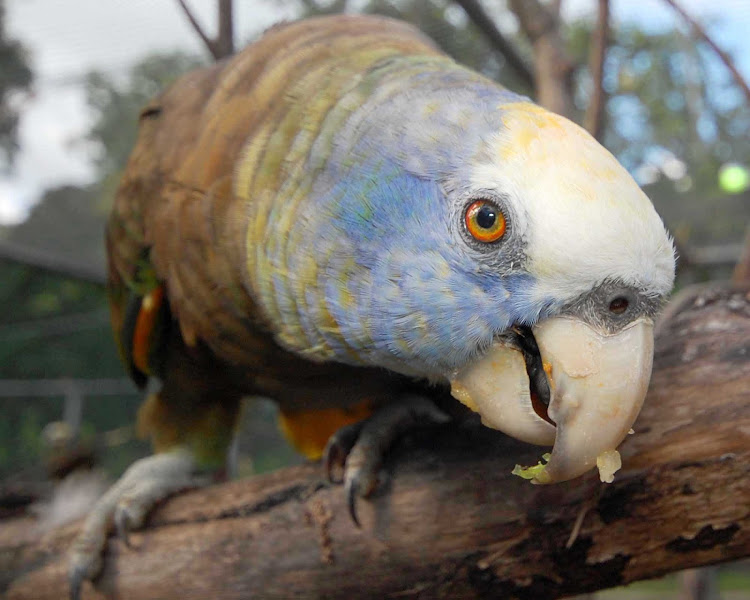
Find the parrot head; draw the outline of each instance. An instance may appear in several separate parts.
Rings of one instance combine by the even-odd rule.
[[[619,467],[619,456],[615,450],[631,430],[645,397],[652,369],[654,320],[674,280],[674,248],[651,203],[623,167],[587,133],[569,121],[527,102],[504,106],[501,131],[489,143],[489,159],[474,168],[471,185],[482,193],[471,195],[464,210],[463,236],[468,244],[491,260],[503,255],[497,270],[503,279],[517,277],[517,266],[508,264],[508,254],[519,262],[523,285],[503,286],[517,319],[483,351],[450,374],[451,394],[481,415],[483,423],[529,443],[554,446],[548,464],[518,472],[538,484],[569,480],[598,465],[603,481],[612,481],[612,472]]]
[[[529,476],[536,484],[574,479],[613,453],[631,429],[646,394],[652,364],[654,319],[673,285],[675,261],[673,243],[648,198],[617,160],[580,127],[444,59],[393,59],[373,71],[326,118],[332,125],[311,144],[309,178],[285,194],[309,199],[296,205],[292,230],[289,210],[272,209],[262,220],[266,227],[290,232],[282,245],[272,237],[253,261],[264,262],[275,276],[262,278],[259,292],[272,320],[280,324],[279,343],[312,359],[382,367],[413,377],[450,384],[453,396],[480,414],[485,424],[526,442],[553,446],[549,463]]]

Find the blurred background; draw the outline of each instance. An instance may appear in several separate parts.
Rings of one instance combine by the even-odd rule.
[[[678,286],[731,277],[742,256],[750,264],[746,239],[750,209],[750,0],[462,0],[284,0],[0,0],[0,519],[34,506],[48,528],[82,514],[95,496],[131,462],[149,451],[147,445],[135,438],[132,425],[140,397],[124,373],[111,337],[104,281],[103,227],[120,174],[135,139],[138,110],[149,98],[182,73],[244,47],[275,21],[331,12],[363,12],[385,14],[414,22],[457,60],[581,123],[618,157],[653,200],[675,238],[679,252]],[[731,565],[597,594],[596,598],[750,598],[750,577],[743,565]],[[235,454],[236,469],[243,477],[299,461],[277,432],[273,404],[260,400],[248,404]]]

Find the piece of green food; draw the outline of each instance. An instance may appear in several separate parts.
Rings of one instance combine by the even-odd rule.
[[[526,467],[516,464],[512,472],[512,474],[528,480],[538,478],[541,473],[546,467],[546,463],[550,461],[551,455],[550,453],[546,453],[542,456],[543,464],[540,460],[535,466]]]

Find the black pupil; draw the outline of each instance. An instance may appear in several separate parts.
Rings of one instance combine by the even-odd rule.
[[[491,206],[485,205],[476,212],[476,222],[478,226],[484,229],[491,229],[495,225],[497,218],[496,211]]]
[[[617,297],[611,301],[609,308],[612,313],[618,314],[622,314],[628,309],[629,303],[627,299],[623,297]]]

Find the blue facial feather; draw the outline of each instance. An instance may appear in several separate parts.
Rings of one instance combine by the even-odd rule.
[[[391,365],[394,361],[425,372],[440,371],[455,368],[491,342],[494,335],[509,326],[511,311],[503,309],[507,291],[502,278],[488,276],[480,270],[462,242],[455,239],[450,206],[437,183],[406,173],[399,165],[382,163],[373,179],[379,183],[373,187],[369,178],[354,187],[350,178],[342,180],[332,191],[339,200],[330,216],[317,232],[324,247],[331,239],[348,251],[332,254],[324,276],[323,304],[338,326],[338,331],[321,332],[327,343],[341,356],[353,354],[376,364]],[[515,287],[528,283],[527,278],[510,280]],[[318,323],[321,319],[310,319],[307,323]]]
[[[306,197],[296,210],[297,223],[283,249],[293,245],[295,250],[272,255],[277,272],[272,281],[274,303],[284,325],[282,344],[312,348],[316,354],[344,362],[376,364],[405,373],[446,375],[491,344],[492,338],[516,321],[528,322],[545,312],[545,306],[530,305],[531,276],[524,274],[501,274],[480,263],[458,231],[461,226],[455,198],[469,192],[471,167],[486,146],[486,138],[501,127],[499,104],[521,98],[499,88],[474,73],[440,59],[393,59],[363,78],[361,86],[375,91],[364,101],[342,100],[326,119],[341,125],[335,133],[324,122],[321,135],[311,146]],[[319,160],[321,151],[330,153],[326,161]],[[284,218],[272,211],[270,220]]]

